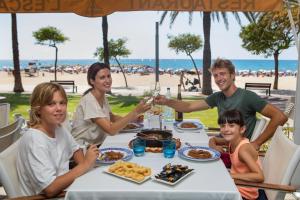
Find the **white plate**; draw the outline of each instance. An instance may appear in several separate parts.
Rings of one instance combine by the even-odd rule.
[[[152,179],[158,182],[159,182],[169,185],[174,185],[178,183],[189,175],[194,172],[194,169],[191,169],[193,170],[189,172],[176,181],[174,182],[169,182],[155,177],[155,175],[158,175],[159,173],[156,174],[151,177]]]
[[[105,154],[103,153],[111,151],[118,152],[119,152],[123,154],[124,155],[123,158],[119,159],[125,161],[129,160],[133,157],[133,153],[132,150],[126,148],[110,147],[108,148],[103,148],[99,149],[100,154]],[[98,163],[111,164],[116,162],[118,160],[109,160],[101,159],[97,158],[96,162]]]
[[[179,157],[190,160],[197,161],[210,161],[219,159],[221,155],[220,152],[217,151],[211,148],[207,147],[197,146],[193,146],[193,148],[189,147],[184,147],[178,150],[178,153]],[[193,150],[192,149],[208,151],[212,156],[211,158],[201,159],[200,157],[199,159],[188,156],[188,154],[189,150]]]
[[[193,130],[191,131],[202,129],[203,127],[203,125],[201,123],[193,121],[181,121],[183,122],[175,123],[174,125],[177,129],[184,130],[188,130],[186,131]],[[193,128],[182,128],[181,125],[185,123],[192,123],[197,127]]]
[[[131,132],[136,132],[140,131],[143,127],[143,124],[135,123],[132,122],[128,124],[132,124],[136,126],[138,128],[128,129],[122,129],[120,132],[126,133]]]
[[[111,175],[121,178],[126,180],[140,184],[144,182],[150,178],[151,176],[152,175],[148,176],[144,176],[146,177],[141,181],[137,181],[133,179],[125,177],[126,176],[121,176],[119,175],[108,171],[109,167],[105,168],[103,172],[104,172]]]

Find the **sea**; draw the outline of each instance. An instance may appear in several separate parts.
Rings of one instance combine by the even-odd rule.
[[[233,63],[238,71],[247,70],[255,71],[264,70],[274,70],[274,61],[266,59],[255,60],[251,59],[252,60],[242,59],[230,59]],[[194,68],[192,61],[189,59],[160,59],[159,64],[160,68],[165,70],[168,69],[178,70],[179,69],[185,69],[189,70]],[[88,66],[98,61],[94,59],[58,59],[58,65],[65,65],[76,66],[74,65]],[[156,63],[155,59],[120,59],[119,62],[123,65],[138,65],[155,67]],[[291,72],[297,71],[297,60],[279,60],[279,71],[293,71]],[[20,60],[21,68],[26,68],[29,62],[36,62],[37,67],[41,68],[46,67],[50,67],[54,66],[54,60]],[[0,70],[4,68],[12,68],[13,66],[12,60],[0,60]],[[194,59],[198,69],[202,71],[202,59]],[[114,59],[109,62],[113,65],[118,65]]]

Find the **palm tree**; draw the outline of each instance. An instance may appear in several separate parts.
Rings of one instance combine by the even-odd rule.
[[[212,93],[211,80],[211,75],[209,71],[209,69],[211,65],[211,54],[210,39],[211,17],[212,15],[213,20],[216,18],[218,22],[220,19],[220,15],[222,16],[226,29],[228,29],[229,25],[227,17],[226,12],[203,12],[203,26],[204,40],[203,61],[203,81],[202,94],[207,95],[211,94]],[[179,11],[171,11],[170,14],[170,27],[171,27],[179,13]],[[243,14],[247,17],[246,18],[251,22],[254,21],[255,17],[256,17],[254,13],[247,12]],[[235,18],[240,25],[241,25],[241,21],[238,13],[236,12],[232,12]],[[169,11],[164,11],[161,17],[160,24],[162,24],[168,12]],[[190,23],[191,25],[193,12],[188,12],[189,14],[189,25]]]
[[[24,92],[24,90],[22,84],[21,76],[20,71],[19,52],[18,44],[17,23],[17,17],[15,13],[11,14],[12,26],[12,44],[13,54],[14,72],[13,70],[14,79],[15,79],[13,91],[16,92],[21,93],[19,92]]]
[[[102,19],[102,26],[103,38],[104,58],[104,63],[108,64],[109,66],[109,56],[108,41],[108,23],[107,16],[103,16]]]

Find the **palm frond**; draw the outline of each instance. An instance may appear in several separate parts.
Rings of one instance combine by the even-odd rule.
[[[221,15],[225,25],[226,30],[230,29],[229,28],[229,24],[227,14],[226,12],[221,12]]]
[[[170,26],[169,24],[170,28],[171,28],[175,21],[179,13],[179,11],[172,11],[170,14]]]
[[[160,25],[162,24],[164,20],[167,15],[168,11],[164,11],[160,19],[160,23],[159,21]]]

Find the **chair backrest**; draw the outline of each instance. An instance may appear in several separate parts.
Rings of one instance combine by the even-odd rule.
[[[289,102],[286,107],[284,113],[288,118],[293,119],[294,119],[295,104],[296,103],[290,102]]]
[[[255,127],[251,137],[250,141],[253,141],[257,139],[264,130],[268,124],[270,120],[267,118],[263,116],[260,116],[262,117],[257,119]]]
[[[25,122],[25,119],[21,117],[18,117],[15,122],[4,127],[0,128],[0,152],[1,152],[17,140],[21,135],[20,133]]]
[[[15,197],[22,196],[22,195],[19,183],[16,166],[16,160],[19,142],[20,141],[16,141],[16,142],[7,148],[7,149],[0,153],[0,182],[1,182],[3,186],[5,191],[9,198]]]
[[[0,103],[0,128],[5,126],[8,125],[9,121],[9,120],[10,104],[8,103]]]
[[[300,166],[299,167],[300,157],[300,145],[296,144],[289,139],[287,137],[283,132],[281,126],[277,128],[277,129],[272,139],[269,147],[263,161],[263,170],[265,178],[265,183],[279,184],[286,185],[291,185],[299,187],[300,185],[300,174],[299,170]],[[285,195],[286,194],[278,191],[270,190],[265,190],[268,199],[275,199],[277,200],[284,199]]]

